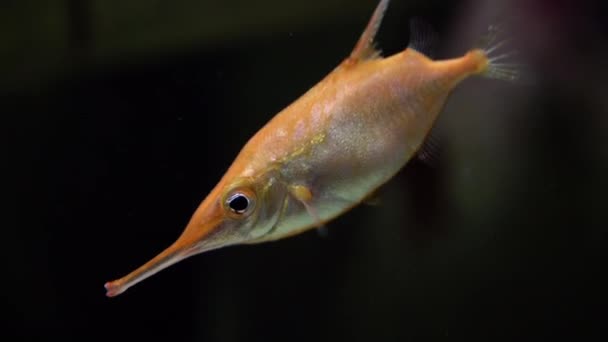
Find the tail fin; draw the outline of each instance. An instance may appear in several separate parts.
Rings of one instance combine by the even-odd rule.
[[[481,39],[476,48],[484,54],[487,60],[486,66],[480,74],[486,77],[491,78],[509,81],[516,81],[520,80],[521,74],[521,65],[516,63],[509,62],[510,59],[518,53],[517,50],[505,50],[511,39],[501,39],[501,34],[504,33],[503,27],[499,25],[490,25],[487,32]]]

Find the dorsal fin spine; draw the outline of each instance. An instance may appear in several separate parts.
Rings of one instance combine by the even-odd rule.
[[[366,28],[351,53],[350,58],[351,59],[356,61],[376,58],[380,53],[375,49],[374,44],[376,34],[379,28],[387,8],[390,0],[381,0],[377,6]]]

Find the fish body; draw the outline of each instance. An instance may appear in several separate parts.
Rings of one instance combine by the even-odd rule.
[[[293,185],[306,186],[313,195],[307,204],[316,211],[316,215],[309,213],[296,196],[286,197],[283,217],[272,230],[263,229],[263,234],[248,242],[257,242],[277,239],[307,230],[335,217],[360,202],[399,171],[418,151],[432,127],[452,88],[466,75],[475,71],[477,60],[471,55],[447,62],[434,62],[415,50],[408,49],[389,58],[354,61],[349,58],[294,103],[278,114],[247,143],[226,175],[226,180],[250,177],[254,178],[264,177],[270,171],[279,183],[286,189]]]
[[[434,61],[411,47],[384,59],[373,47],[373,40],[389,1],[381,0],[368,25],[352,53],[325,78],[273,118],[247,142],[222,178],[196,210],[184,231],[174,244],[148,262],[125,277],[105,284],[108,297],[120,294],[132,285],[189,256],[230,245],[257,243],[280,239],[317,227],[354,207],[397,173],[420,149],[453,88],[472,74],[484,74],[497,78],[507,78],[512,75],[496,66],[486,51],[477,48],[456,59]]]

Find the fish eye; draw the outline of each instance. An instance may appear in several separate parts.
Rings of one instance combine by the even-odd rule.
[[[228,201],[228,205],[230,209],[234,212],[239,214],[244,213],[247,209],[249,205],[249,199],[245,196],[243,194],[237,193],[229,198]]]
[[[232,194],[228,196],[225,202],[227,208],[231,213],[239,215],[243,215],[251,212],[251,211],[254,206],[254,195],[249,193],[245,191],[237,191]]]

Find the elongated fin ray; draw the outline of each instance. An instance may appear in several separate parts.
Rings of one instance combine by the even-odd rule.
[[[505,32],[505,24],[499,25],[490,25],[486,34],[481,38],[476,47],[482,51],[487,59],[487,67],[483,70],[482,75],[489,78],[521,83],[520,80],[522,74],[521,72],[524,66],[516,63],[511,62],[518,52],[508,47],[510,42],[510,38],[500,39]]]
[[[381,0],[374,12],[367,26],[350,55],[350,59],[356,61],[371,59],[377,58],[381,53],[375,48],[375,37],[381,23],[390,0]]]

